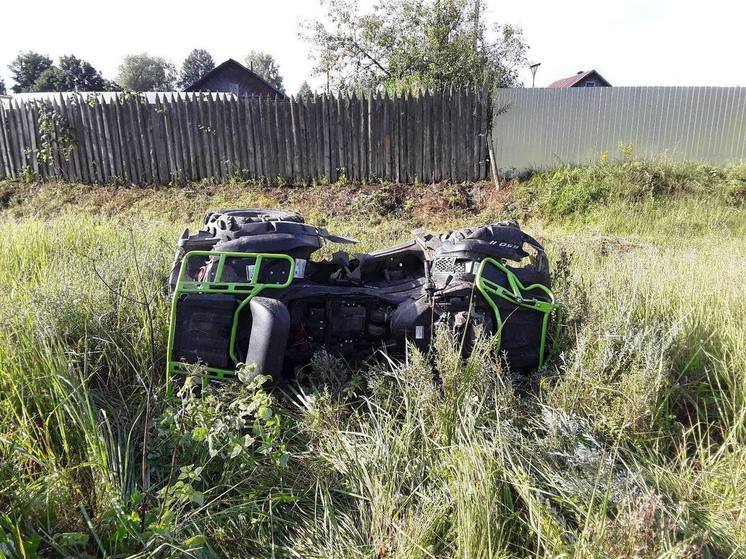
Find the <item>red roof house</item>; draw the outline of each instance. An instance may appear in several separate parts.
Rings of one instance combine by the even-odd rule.
[[[560,88],[583,87],[611,87],[611,84],[595,70],[590,70],[588,71],[581,71],[572,76],[555,81],[548,85],[549,88]]]

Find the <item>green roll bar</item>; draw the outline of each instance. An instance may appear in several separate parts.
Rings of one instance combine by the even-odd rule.
[[[212,294],[231,294],[244,297],[234,312],[229,343],[229,356],[236,366],[238,361],[235,345],[240,314],[249,302],[265,289],[281,289],[290,286],[294,278],[295,270],[295,259],[287,254],[203,251],[191,251],[184,256],[179,273],[171,304],[167,352],[167,390],[171,394],[171,380],[174,375],[189,374],[189,364],[173,360],[173,355],[176,321],[177,307],[180,296],[185,293]],[[226,260],[235,258],[254,259],[253,270],[250,278],[242,282],[222,281]],[[217,269],[213,280],[201,280],[185,279],[189,261],[196,257],[208,257],[214,262],[217,258]],[[281,283],[260,283],[262,263],[271,260],[286,260],[289,264],[288,277]],[[210,367],[205,367],[206,377],[219,378],[235,375],[235,371]]]
[[[559,305],[555,303],[554,296],[550,289],[541,284],[523,285],[514,273],[501,262],[492,258],[486,258],[480,263],[475,282],[478,290],[493,311],[497,325],[497,344],[500,345],[503,323],[498,306],[492,296],[497,296],[517,306],[543,313],[539,355],[539,366],[543,366],[545,359],[545,350],[547,333],[550,316],[552,312],[559,309]],[[484,271],[489,266],[493,266],[502,272],[507,278],[509,289],[485,278]],[[539,290],[546,294],[548,300],[529,295],[533,290]]]

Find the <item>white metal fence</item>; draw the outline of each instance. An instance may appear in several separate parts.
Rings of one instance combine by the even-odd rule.
[[[746,87],[612,87],[607,88],[533,89],[500,89],[496,95],[493,137],[497,167],[504,172],[538,169],[562,163],[582,163],[597,160],[603,152],[612,157],[618,156],[620,144],[632,145],[636,157],[664,157],[674,161],[693,161],[717,164],[746,162]],[[500,108],[506,105],[508,109],[500,115]]]

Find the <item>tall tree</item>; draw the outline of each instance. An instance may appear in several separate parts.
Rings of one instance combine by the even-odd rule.
[[[215,63],[213,58],[207,50],[201,49],[193,49],[183,62],[180,73],[178,85],[180,89],[184,89],[199,79],[211,70],[215,68]]]
[[[102,76],[100,72],[93,67],[90,63],[73,55],[61,56],[59,62],[59,68],[65,79],[66,91],[81,91],[88,92],[105,91],[107,88],[107,83]]]
[[[368,13],[361,11],[357,0],[321,0],[326,12],[323,18],[302,24],[301,36],[313,44],[314,74],[326,77],[335,88],[375,87],[380,86],[396,90],[420,87],[437,87],[488,82],[501,86],[518,86],[517,69],[525,63],[526,46],[520,29],[509,25],[487,24],[484,17],[484,0],[379,0]]]
[[[313,94],[313,92],[310,86],[307,81],[304,81],[299,88],[298,92],[296,93],[297,97],[303,97],[308,96]]]
[[[52,59],[47,56],[31,51],[26,52],[20,52],[8,67],[10,71],[15,84],[11,89],[16,93],[32,91],[35,82],[41,75],[46,70],[52,67]]]
[[[125,56],[119,67],[117,82],[122,88],[140,92],[147,91],[170,91],[174,89],[176,78],[175,66],[164,58],[151,56],[146,53]]]
[[[284,93],[283,79],[280,73],[278,64],[272,55],[261,51],[251,50],[245,59],[245,65],[261,77],[270,84],[280,91]]]

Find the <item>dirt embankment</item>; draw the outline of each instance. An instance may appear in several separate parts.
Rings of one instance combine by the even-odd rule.
[[[206,207],[279,207],[332,217],[347,215],[384,216],[398,215],[408,217],[415,223],[424,223],[439,219],[491,210],[502,213],[512,202],[512,184],[506,184],[498,191],[494,184],[486,181],[470,184],[398,185],[399,184],[299,187],[268,187],[240,184],[197,184],[180,187],[123,187],[57,183],[27,184],[6,181],[0,183],[0,219],[14,219],[31,216],[48,217],[70,212],[119,217],[144,216],[192,221],[199,218]]]

